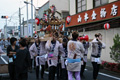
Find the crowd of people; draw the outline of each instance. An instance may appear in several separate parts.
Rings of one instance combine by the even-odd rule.
[[[74,32],[72,33],[72,37],[70,40],[69,38],[65,36],[59,39],[59,35],[56,31],[51,37],[49,40],[45,41],[41,41],[38,35],[34,35],[36,36],[34,38],[35,42],[31,44],[27,39],[23,38],[22,37],[16,45],[16,43],[17,39],[13,37],[11,39],[10,38],[8,42],[10,42],[8,46],[7,44],[7,55],[9,58],[9,62],[8,66],[10,78],[12,80],[27,80],[28,78],[28,71],[29,69],[30,73],[33,68],[33,61],[34,63],[34,68],[36,72],[36,79],[39,80],[43,80],[44,78],[44,74],[45,70],[48,70],[49,73],[48,80],[55,80],[55,74],[57,74],[57,80],[73,80],[73,78],[74,76],[76,80],[81,80],[81,76],[82,78],[83,76],[87,61],[88,48],[91,46],[92,47],[91,58],[91,62],[93,66],[93,80],[97,80],[98,72],[99,72],[99,68],[101,61],[100,59],[101,55],[101,50],[105,48],[105,44],[102,41],[102,36],[100,33],[96,34],[95,33],[95,37],[91,42],[84,40],[78,40],[79,34],[78,36],[78,32]],[[41,74],[41,79],[40,79],[39,75]],[[0,45],[1,47],[1,43],[0,41]],[[85,36],[80,36],[83,37]]]

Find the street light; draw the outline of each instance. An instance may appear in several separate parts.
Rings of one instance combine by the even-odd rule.
[[[36,17],[36,7],[33,5],[33,0],[31,0],[31,3],[30,2],[24,1],[25,4],[27,5],[27,26],[28,26],[28,4],[30,4],[31,5],[31,18],[33,20],[33,7],[34,7],[35,10],[35,17]],[[32,21],[32,36],[33,36],[33,21]],[[33,6],[33,7],[32,6]]]

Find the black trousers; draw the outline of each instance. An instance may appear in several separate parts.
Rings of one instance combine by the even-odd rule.
[[[39,66],[36,66],[36,78],[39,79],[39,70],[40,70]]]
[[[97,62],[92,62],[93,70],[93,79],[97,79],[98,74],[99,70],[100,64],[97,64]]]
[[[36,78],[39,79],[39,75],[40,67],[38,66],[36,66]],[[43,78],[44,74],[45,67],[44,69],[44,67],[46,66],[42,65],[41,66],[41,78]]]
[[[47,80],[55,80],[56,67],[55,66],[51,66],[50,68],[49,66],[49,79]]]
[[[32,69],[32,67],[33,59],[29,60],[31,61],[30,66],[31,71]]]
[[[41,78],[43,78],[45,69],[45,65],[41,65]]]
[[[61,80],[68,80],[68,76],[66,68],[64,69],[62,69],[62,76]]]
[[[81,64],[81,69],[80,76],[82,77],[86,66],[86,62],[84,62],[82,66]]]
[[[57,80],[60,80],[62,76],[62,72],[61,63],[58,63],[57,66],[56,70],[57,72]]]
[[[16,76],[15,73],[16,75],[15,69],[15,65],[13,63],[9,63],[8,65],[8,69],[10,77],[10,80],[16,80]]]
[[[17,80],[27,80],[28,78],[28,73],[26,72],[27,73],[22,73],[18,74],[17,72],[16,76]]]

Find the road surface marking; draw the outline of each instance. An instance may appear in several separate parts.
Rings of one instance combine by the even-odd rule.
[[[106,74],[99,72],[100,75],[106,76],[112,78],[119,80],[120,80],[120,78],[116,77]]]
[[[5,64],[9,64],[8,63],[1,55],[1,58]]]
[[[103,73],[99,72],[99,74],[105,76],[115,79],[120,80],[120,78],[116,77]],[[85,71],[88,71],[88,69],[85,69]]]

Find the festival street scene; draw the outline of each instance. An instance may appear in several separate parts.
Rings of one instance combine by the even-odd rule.
[[[0,0],[0,80],[120,80],[120,0]]]

